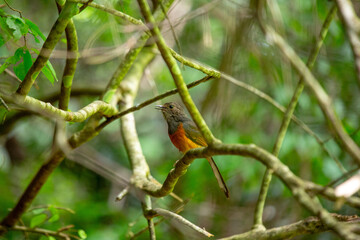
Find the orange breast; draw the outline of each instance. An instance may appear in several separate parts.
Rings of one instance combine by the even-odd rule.
[[[176,130],[174,134],[169,135],[170,138],[175,147],[179,149],[179,151],[183,152],[184,153],[191,149],[196,148],[203,147],[199,145],[193,142],[193,141],[186,137],[184,128],[182,123],[180,123],[177,130]]]

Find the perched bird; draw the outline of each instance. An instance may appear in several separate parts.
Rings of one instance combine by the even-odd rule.
[[[161,110],[166,121],[168,125],[168,134],[173,144],[177,149],[183,153],[185,153],[189,150],[195,148],[204,147],[208,146],[205,140],[193,121],[187,117],[182,107],[178,103],[170,102],[163,105],[157,105],[155,109]],[[228,199],[229,197],[229,191],[221,174],[219,170],[212,157],[208,157],[207,159],[213,171],[219,185],[225,194]]]

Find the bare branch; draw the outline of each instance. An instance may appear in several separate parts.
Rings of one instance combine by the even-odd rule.
[[[352,2],[349,0],[336,0],[336,3],[338,7],[339,11],[340,14],[344,23],[346,32],[352,49],[355,61],[355,68],[357,73],[357,77],[359,86],[360,86],[360,40],[359,36],[360,32],[360,20],[357,16],[354,9]]]
[[[321,222],[321,220],[317,217],[309,217],[305,219],[292,224],[287,225],[266,230],[267,231],[254,230],[241,234],[231,236],[225,238],[221,238],[221,240],[251,240],[255,239],[260,240],[290,239],[299,235],[312,234],[323,232],[331,230]],[[350,225],[351,224],[360,222],[360,218],[356,215],[352,216],[346,216],[335,214],[331,215],[339,221],[339,222],[343,222]]]
[[[183,224],[208,237],[210,237],[215,236],[204,229],[192,223],[183,217],[175,213],[164,209],[159,208],[155,208],[151,210],[159,215],[164,216],[162,217],[174,219]]]
[[[55,231],[39,228],[31,228],[24,226],[16,226],[18,225],[11,227],[5,229],[7,230],[18,231],[34,233],[39,234],[46,236],[52,236],[61,238],[66,240],[70,240],[71,238],[76,239],[82,239],[79,237],[71,234],[60,232],[62,231]],[[4,228],[4,227],[0,225],[0,228]]]
[[[291,47],[289,46],[281,36],[274,31],[274,29],[264,23],[264,21],[260,21],[262,29],[269,42],[270,43],[277,46],[282,53],[291,63],[298,73],[303,79],[315,96],[329,124],[333,129],[334,134],[341,142],[345,149],[360,166],[360,149],[350,136],[346,133],[339,118],[337,117],[335,112],[332,107],[331,100],[320,84],[317,80]]]

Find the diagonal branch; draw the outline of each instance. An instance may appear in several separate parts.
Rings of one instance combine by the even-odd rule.
[[[292,98],[284,115],[278,134],[272,153],[276,156],[278,156],[284,139],[289,125],[295,109],[299,98],[304,88],[304,83],[301,77],[295,90]],[[263,229],[264,227],[262,219],[263,211],[265,204],[267,194],[270,184],[272,176],[272,172],[270,169],[266,169],[262,182],[258,199],[255,210],[254,218],[254,222],[253,229]],[[326,36],[331,22],[335,15],[336,11],[336,7],[334,4],[329,12],[326,19],[320,32],[320,36],[317,41],[312,50],[307,63],[307,67],[308,67],[310,71],[313,67],[318,54]]]
[[[66,2],[57,20],[53,26],[50,32],[41,49],[40,53],[31,67],[27,73],[24,79],[17,90],[17,93],[21,95],[27,95],[41,70],[44,67],[57,43],[60,39],[66,27],[73,16],[77,14],[78,8],[76,3]]]
[[[151,13],[150,8],[146,0],[138,0],[141,12],[148,23],[151,24],[150,30],[153,36],[156,41],[157,46],[163,58],[169,69],[174,80],[175,84],[179,91],[179,93],[185,105],[194,121],[204,137],[206,141],[210,145],[216,141],[220,141],[215,138],[206,124],[200,113],[196,107],[190,95],[187,87],[182,76],[180,69],[177,64],[175,60],[167,46],[164,39],[161,34],[160,30],[155,19]]]
[[[360,40],[359,36],[360,32],[360,20],[357,16],[354,9],[352,2],[349,0],[336,0],[336,3],[338,7],[341,17],[345,26],[345,28],[353,53],[355,61],[355,66],[359,87],[360,85]]]
[[[289,61],[293,66],[304,81],[311,90],[315,96],[323,113],[333,130],[333,134],[339,139],[347,153],[360,165],[360,148],[348,134],[345,130],[340,120],[333,109],[330,98],[317,80],[306,66],[295,52],[285,41],[281,36],[274,31],[274,29],[267,25],[262,21],[260,21],[262,29],[266,37],[270,43],[276,46]]]

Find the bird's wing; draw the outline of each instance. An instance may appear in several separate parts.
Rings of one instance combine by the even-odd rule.
[[[188,138],[195,143],[199,145],[204,147],[208,145],[207,144],[201,133],[196,126],[192,121],[185,121],[184,123],[183,121],[183,126],[185,133],[186,137]]]

